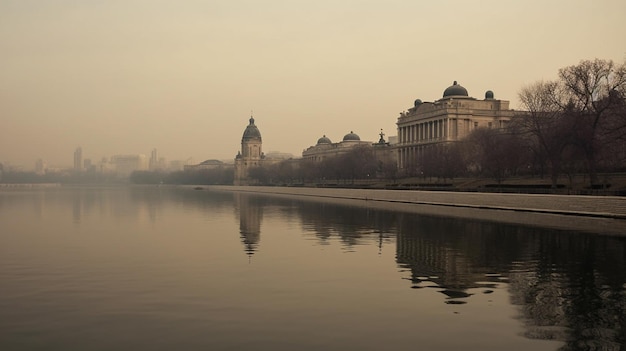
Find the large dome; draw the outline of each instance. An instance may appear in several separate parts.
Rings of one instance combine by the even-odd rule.
[[[318,139],[317,144],[317,145],[324,144],[332,144],[332,142],[329,138],[324,135],[324,136]]]
[[[343,138],[343,141],[360,141],[360,137],[358,135],[351,131],[348,135],[347,133]]]
[[[445,90],[443,94],[443,98],[444,98],[452,96],[469,96],[467,90],[463,87],[456,82],[458,81],[454,81],[452,85],[446,89]]]
[[[249,124],[244,131],[242,139],[262,138],[260,132],[257,127],[254,123],[254,119],[252,116],[249,121]]]

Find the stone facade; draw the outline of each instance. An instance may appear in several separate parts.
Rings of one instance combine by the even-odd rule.
[[[210,159],[211,160],[206,160],[198,164],[192,165],[184,165],[184,171],[196,171],[201,170],[220,169],[225,167],[226,166],[223,162],[218,160]]]
[[[347,153],[357,147],[363,147],[372,151],[373,156],[379,167],[379,171],[393,167],[395,168],[397,164],[397,153],[395,147],[384,140],[384,134],[381,129],[379,142],[375,143],[368,141],[362,141],[358,135],[353,132],[346,134],[341,142],[334,143],[325,135],[319,139],[315,145],[311,146],[303,151],[301,160],[312,162],[321,162],[327,159],[337,157]]]
[[[419,99],[414,101],[414,106],[407,111],[401,113],[397,121],[398,131],[398,165],[401,170],[415,166],[419,157],[424,150],[435,145],[458,141],[464,138],[477,128],[503,128],[513,116],[514,111],[509,108],[509,101],[495,99],[492,91],[486,91],[484,100],[478,100],[468,95],[467,90],[456,82],[445,90],[442,98],[434,102],[423,102]]]
[[[241,149],[235,157],[234,168],[234,185],[249,185],[250,181],[248,176],[250,169],[262,166],[265,156],[262,151],[262,141],[261,134],[255,123],[254,117],[250,117],[249,124],[244,131],[241,142]]]
[[[328,158],[339,156],[348,152],[357,146],[367,146],[371,145],[371,142],[365,141],[361,141],[358,135],[351,131],[350,133],[346,134],[341,142],[333,143],[328,137],[324,136],[318,139],[316,145],[311,146],[303,151],[302,155],[302,159],[305,160],[320,162]]]

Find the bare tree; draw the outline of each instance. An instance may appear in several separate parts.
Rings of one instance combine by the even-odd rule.
[[[624,93],[626,89],[626,63],[617,65],[611,60],[582,60],[578,65],[569,66],[559,70],[559,76],[565,104],[560,107],[574,125],[574,141],[583,151],[587,161],[587,167],[592,185],[597,182],[598,157],[607,147],[626,134],[626,117],[624,117]]]
[[[478,128],[469,135],[466,143],[467,149],[471,154],[467,159],[472,159],[478,172],[487,174],[492,177],[499,183],[507,177],[517,174],[518,170],[527,162],[526,148],[524,148],[523,143],[516,135],[498,129]]]
[[[539,158],[548,160],[552,187],[556,187],[561,168],[563,150],[571,139],[571,129],[565,122],[563,111],[564,102],[562,89],[557,81],[540,81],[524,87],[519,94],[519,98],[526,112],[514,120],[518,125],[518,130],[522,131],[521,137],[525,138],[531,147],[539,154]]]

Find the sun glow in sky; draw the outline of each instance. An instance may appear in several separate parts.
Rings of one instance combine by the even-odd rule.
[[[510,100],[512,108],[519,108],[517,93],[523,86],[539,80],[555,79],[560,68],[588,59],[600,58],[623,62],[626,58],[626,3],[622,0],[577,1],[496,1],[452,0],[436,1],[388,0],[245,1],[87,0],[0,0],[0,162],[31,169],[40,157],[50,166],[72,166],[74,148],[82,146],[84,158],[96,160],[116,154],[149,154],[153,148],[169,160],[193,158],[197,163],[207,159],[233,159],[240,147],[241,136],[252,112],[263,137],[263,150],[287,152],[298,156],[324,134],[335,143],[352,130],[364,140],[376,141],[381,128],[388,136],[395,135],[398,113],[411,107],[416,97],[428,102],[439,99],[444,89],[457,80],[474,97],[482,99],[486,90],[493,90],[497,99]]]

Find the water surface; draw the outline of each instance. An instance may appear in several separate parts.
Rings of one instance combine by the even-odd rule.
[[[285,198],[165,187],[84,187],[0,191],[0,350],[110,350],[115,349],[196,350],[619,350],[626,341],[626,241],[621,237],[395,211],[386,211]]]

